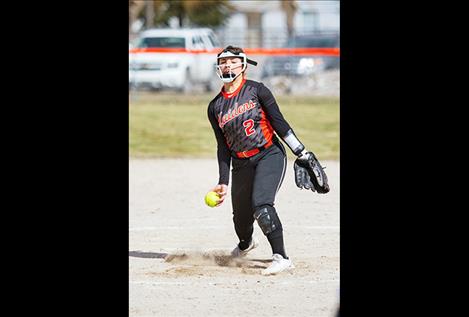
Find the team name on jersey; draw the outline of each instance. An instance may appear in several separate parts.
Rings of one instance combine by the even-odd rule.
[[[218,118],[219,127],[223,129],[224,125],[238,116],[256,107],[256,103],[250,100],[247,102],[239,106],[235,106],[235,108],[230,110],[226,114],[222,116],[222,112],[219,113]]]

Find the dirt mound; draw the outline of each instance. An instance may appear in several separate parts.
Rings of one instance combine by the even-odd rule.
[[[257,261],[244,258],[235,258],[225,251],[200,251],[198,252],[180,252],[173,254],[168,254],[165,258],[165,262],[176,264],[181,264],[199,266],[211,266],[232,267],[253,268],[253,262]]]

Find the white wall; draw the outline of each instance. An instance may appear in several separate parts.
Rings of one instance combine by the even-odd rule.
[[[285,43],[287,36],[286,21],[286,17],[284,13],[279,9],[274,10],[265,12],[262,16],[263,40],[263,46],[267,48],[277,47],[281,46]]]
[[[219,34],[220,40],[224,46],[229,44],[234,46],[245,47],[244,32],[247,28],[247,19],[245,15],[241,13],[238,13],[231,15],[223,31],[223,33]]]
[[[303,29],[307,30],[315,28],[319,31],[339,31],[340,27],[340,1],[319,1],[297,1],[299,8],[297,13],[298,19],[295,20],[295,26],[300,31]],[[313,16],[318,19],[311,23]],[[305,14],[309,16],[305,20]],[[314,22],[314,26],[310,24]]]
[[[340,1],[322,1],[316,0],[314,1],[297,1],[298,9],[294,19],[295,30],[298,34],[316,31],[340,31]],[[280,1],[274,1],[270,0],[265,2],[259,1],[235,1],[231,1],[239,10],[256,10],[263,11],[262,19],[263,37],[263,46],[268,48],[273,47],[278,47],[284,44],[287,38],[286,18],[280,6]],[[246,46],[245,33],[247,29],[247,17],[242,13],[235,13],[229,19],[222,33],[218,34],[223,37],[222,42],[244,47]]]

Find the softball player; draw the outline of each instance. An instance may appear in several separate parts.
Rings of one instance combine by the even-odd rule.
[[[217,206],[223,203],[227,193],[230,164],[232,164],[232,186],[231,190],[234,226],[239,242],[232,252],[233,257],[244,256],[251,250],[257,247],[259,242],[253,236],[253,224],[255,219],[271,245],[273,256],[273,260],[270,266],[262,271],[263,275],[275,274],[295,267],[285,251],[282,224],[274,206],[275,198],[284,178],[287,163],[285,149],[278,137],[284,141],[293,153],[299,157],[306,157],[308,152],[298,139],[280,111],[275,99],[270,90],[261,83],[246,79],[245,71],[248,64],[257,65],[257,63],[249,59],[241,48],[229,46],[217,55],[216,73],[224,84],[219,94],[208,105],[208,117],[214,131],[217,142],[217,154],[219,170],[219,182],[213,189],[221,197]]]

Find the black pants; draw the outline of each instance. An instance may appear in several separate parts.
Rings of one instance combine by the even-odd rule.
[[[285,173],[287,163],[286,158],[285,148],[279,141],[275,141],[273,145],[254,156],[246,159],[232,158],[232,189],[231,189],[233,213],[233,219],[236,233],[240,242],[249,242],[253,233],[254,213],[258,208],[265,205],[274,206],[275,197],[282,183]],[[281,234],[282,228],[280,223],[274,236],[278,237],[281,236],[281,242],[283,248],[283,235]]]

